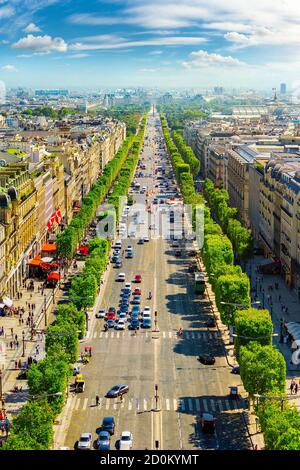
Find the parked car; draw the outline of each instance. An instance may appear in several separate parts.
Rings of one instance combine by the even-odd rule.
[[[137,283],[141,283],[142,281],[142,276],[140,274],[136,274],[134,278],[134,282]]]
[[[211,354],[204,354],[199,356],[198,355],[198,359],[202,364],[207,365],[211,365],[215,364],[215,357]]]
[[[142,327],[145,328],[151,328],[152,326],[152,321],[150,317],[144,317],[142,323]]]
[[[140,323],[138,317],[133,317],[131,320],[130,324],[129,324],[128,328],[131,330],[139,329],[140,325]]]
[[[214,317],[212,317],[206,322],[206,326],[209,327],[216,327],[216,321]]]
[[[105,316],[105,309],[101,308],[101,310],[100,308],[96,314],[96,318],[104,318]]]
[[[107,320],[107,324],[106,322],[108,328],[114,328],[115,324],[115,321],[111,319]]]
[[[133,440],[132,434],[128,431],[123,431],[120,438],[120,450],[132,450]]]
[[[114,328],[117,330],[125,330],[125,323],[124,319],[119,319],[117,323],[116,323]]]
[[[116,280],[119,281],[124,282],[126,278],[126,277],[125,273],[119,273]]]
[[[140,295],[134,295],[132,300],[132,304],[140,304],[141,298],[140,300]]]

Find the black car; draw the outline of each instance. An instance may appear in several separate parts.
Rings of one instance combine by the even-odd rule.
[[[209,319],[206,324],[207,327],[216,327],[216,321],[214,317],[213,317]]]
[[[234,366],[231,371],[232,375],[233,374],[239,375],[240,373],[240,367],[238,366]]]
[[[115,431],[115,422],[113,417],[104,417],[102,423],[101,427],[101,431],[105,431],[109,432],[110,435],[113,435]]]
[[[17,376],[17,379],[22,380],[27,380],[28,376],[28,371],[26,368],[25,370],[21,370]]]
[[[196,271],[197,267],[195,264],[189,264],[188,268],[188,272],[190,273],[194,273]]]
[[[122,395],[126,393],[128,393],[129,389],[128,385],[121,384],[117,384],[108,391],[105,396],[107,398],[114,398]]]
[[[211,365],[215,364],[215,357],[213,355],[209,354],[205,354],[198,356],[198,359],[202,364],[207,365]]]

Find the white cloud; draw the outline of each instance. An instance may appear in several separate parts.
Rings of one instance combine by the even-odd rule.
[[[41,52],[46,52],[50,51],[63,52],[67,51],[68,47],[66,42],[62,38],[56,37],[58,38],[53,38],[49,35],[39,36],[34,36],[31,34],[29,34],[12,45],[12,47],[16,49],[29,50]]]
[[[200,68],[205,67],[226,66],[228,67],[241,66],[245,64],[232,56],[224,56],[219,54],[213,53],[209,53],[203,50],[198,50],[200,51],[195,51],[189,54],[190,60],[181,62],[182,65],[186,68]]]
[[[8,18],[13,16],[15,12],[14,8],[13,8],[9,6],[5,6],[0,8],[0,19]]]
[[[79,59],[87,57],[91,56],[89,55],[91,54],[83,53],[76,53],[78,54],[74,54],[66,56],[66,58],[73,59]]]
[[[73,23],[71,24],[88,25],[94,26],[107,25],[111,25],[118,24],[122,22],[120,18],[116,17],[108,17],[98,16],[94,14],[88,13],[84,13],[80,14],[74,14],[68,17],[68,22]]]
[[[114,49],[120,49],[128,47],[156,46],[175,46],[192,45],[204,43],[208,40],[201,37],[179,36],[174,37],[169,37],[157,38],[149,39],[141,41],[124,41],[116,42],[114,41],[110,43],[106,42],[100,42],[90,43],[89,44],[87,40],[85,43],[81,42],[74,43],[69,45],[69,49],[72,50],[82,51],[87,50]]]
[[[14,65],[8,65],[10,64],[3,66],[2,65],[1,70],[5,72],[11,72],[9,73],[14,72],[12,73],[18,72],[18,71]]]
[[[33,33],[40,32],[41,30],[38,26],[33,23],[29,23],[25,29],[23,30],[28,33]]]
[[[139,72],[146,73],[155,73],[159,71],[161,69],[155,68],[143,68],[139,70]]]
[[[159,55],[163,53],[163,51],[161,50],[154,50],[150,52],[149,51],[149,55]]]

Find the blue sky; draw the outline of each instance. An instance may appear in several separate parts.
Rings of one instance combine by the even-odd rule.
[[[167,88],[182,87],[203,88],[216,85],[235,87],[251,87],[270,89],[284,80],[291,87],[299,87],[300,79],[300,2],[296,0],[185,0],[178,1],[170,0],[106,0],[102,1],[96,0],[0,0],[0,77],[8,86],[53,87],[116,87],[151,86]]]

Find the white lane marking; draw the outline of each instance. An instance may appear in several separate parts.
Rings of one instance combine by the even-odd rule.
[[[144,399],[144,411],[148,410],[147,409],[147,401],[148,400]]]
[[[75,408],[73,409],[78,410],[80,402],[80,398],[75,398],[76,402],[75,403]]]
[[[117,408],[117,401],[115,401],[113,405],[113,409],[116,410]]]
[[[169,332],[169,338],[172,338],[173,334],[172,336],[172,332]]]
[[[138,398],[136,400],[136,408],[138,412],[140,409],[140,402]]]
[[[108,338],[108,332],[105,333],[105,338]]]
[[[166,336],[166,332],[164,330],[163,334],[163,338],[167,337]]]
[[[88,400],[90,399],[86,398],[84,400],[83,408],[81,409],[86,410],[88,402]]]
[[[168,399],[166,399],[166,410],[169,411],[170,409],[170,400]]]
[[[100,335],[99,335],[101,339],[103,336],[103,332],[100,332]]]
[[[108,398],[106,401],[106,407],[105,405],[106,410],[108,410],[110,405],[110,401]]]
[[[148,336],[148,331],[146,331],[146,339]]]
[[[225,400],[226,410],[230,410],[231,408],[228,400]]]
[[[97,336],[97,332],[95,330],[94,334],[94,338],[98,337]]]
[[[111,338],[114,338],[114,332],[111,333]]]
[[[129,411],[132,410],[132,399],[130,399],[128,403],[128,409]]]
[[[200,401],[201,400],[197,399],[195,401],[196,406],[196,410],[199,412],[201,408],[200,405]]]
[[[116,335],[117,335],[117,338],[119,338],[120,334],[118,331]]]
[[[188,399],[188,407],[189,411],[192,411],[193,410],[193,406],[192,399]]]
[[[207,400],[205,399],[203,399],[203,405],[205,412],[208,412],[208,407]]]
[[[175,399],[173,399],[174,411],[177,411],[178,409],[178,401],[175,397]]]
[[[211,407],[213,411],[216,411],[215,404],[214,400],[212,399],[211,398],[210,403]]]

